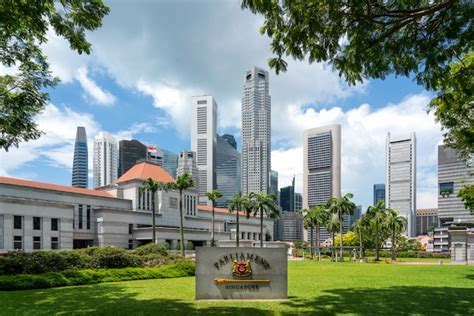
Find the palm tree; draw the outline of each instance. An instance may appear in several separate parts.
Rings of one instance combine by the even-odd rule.
[[[219,191],[215,189],[214,189],[210,192],[206,192],[205,194],[207,197],[212,203],[212,225],[211,246],[215,246],[215,213],[214,209],[215,207],[215,203],[222,197],[222,193]]]
[[[332,256],[333,260],[338,261],[337,254],[337,253],[335,250],[335,236],[336,232],[340,229],[341,223],[338,218],[333,218],[326,223],[326,227],[329,232],[331,232],[332,240]]]
[[[379,242],[380,236],[380,232],[384,225],[387,218],[387,211],[385,208],[384,201],[382,200],[375,205],[369,206],[366,213],[367,219],[374,226],[375,234],[375,262],[380,260],[379,256],[380,240]]]
[[[367,227],[366,224],[364,217],[357,219],[352,225],[352,227],[357,233],[359,237],[359,259],[362,259],[363,255],[362,254],[364,246],[363,245],[363,237],[364,231],[366,228]]]
[[[277,218],[279,215],[279,210],[276,204],[277,199],[274,195],[270,194],[268,195],[263,192],[257,193],[250,193],[250,197],[254,202],[253,206],[254,208],[254,217],[259,213],[260,217],[260,247],[263,248],[263,241],[264,237],[263,232],[263,221],[264,213],[268,217],[272,217]]]
[[[247,198],[240,193],[234,195],[231,199],[227,200],[226,203],[228,205],[228,209],[231,214],[235,209],[236,213],[236,246],[239,247],[239,240],[240,235],[239,222],[239,214],[246,201]]]
[[[193,180],[190,174],[186,172],[176,178],[176,183],[170,184],[173,189],[179,190],[179,206],[180,226],[180,250],[183,257],[185,256],[184,233],[183,214],[183,192],[194,185]]]
[[[399,212],[395,211],[392,209],[387,209],[388,215],[387,222],[386,220],[386,225],[390,232],[392,241],[391,252],[392,250],[392,255],[391,259],[396,261],[396,239],[405,229],[408,223],[407,218],[399,215]]]
[[[302,210],[304,227],[305,229],[310,231],[310,255],[313,260],[314,254],[313,256],[313,251],[314,243],[313,245],[314,235],[314,219],[313,212],[309,211],[306,208]]]
[[[329,219],[328,213],[323,206],[316,206],[311,209],[311,213],[313,214],[313,220],[314,226],[316,229],[316,243],[317,247],[318,261],[321,261],[320,242],[320,231],[321,227],[324,227]]]
[[[145,180],[140,188],[140,194],[143,194],[147,190],[151,192],[152,215],[152,241],[153,243],[157,243],[156,234],[156,230],[155,232],[156,226],[156,209],[155,204],[156,206],[155,200],[156,192],[165,190],[166,192],[170,187],[169,183],[165,183],[163,182],[157,181],[151,178],[147,178],[149,179]]]
[[[354,197],[352,193],[346,193],[343,197],[339,198],[335,197],[331,197],[326,204],[326,208],[332,213],[336,215],[340,223],[344,222],[343,221],[343,215],[353,215],[356,209],[356,204],[349,200]],[[340,256],[341,262],[343,259],[343,252],[342,229],[342,224],[341,224],[339,233],[340,233]]]

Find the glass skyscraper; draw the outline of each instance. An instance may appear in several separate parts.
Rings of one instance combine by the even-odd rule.
[[[215,154],[215,165],[216,187],[223,195],[215,205],[219,207],[225,207],[225,202],[240,191],[241,179],[240,177],[241,159],[240,153],[225,139],[217,134],[217,138]]]
[[[137,140],[121,140],[119,143],[119,164],[118,177],[122,176],[125,173],[131,168],[140,160],[142,160],[146,158],[147,151],[147,147],[143,144]]]
[[[174,178],[176,178],[178,165],[178,158],[179,160],[178,154],[172,152],[164,149],[162,149],[163,155],[163,168]]]
[[[373,189],[373,203],[374,205],[378,203],[378,202],[382,200],[385,201],[385,184],[374,184]]]
[[[80,188],[88,188],[88,155],[87,140],[86,131],[84,127],[77,127],[76,138],[74,152],[73,164],[72,177],[72,186]]]

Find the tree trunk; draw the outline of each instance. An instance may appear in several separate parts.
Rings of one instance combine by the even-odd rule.
[[[359,259],[362,260],[362,250],[363,252],[362,248],[363,250],[362,237],[362,232],[360,229],[359,234],[359,239],[360,243],[359,252]]]
[[[215,214],[214,205],[214,201],[212,201],[212,229],[211,246],[214,247],[215,245]]]
[[[310,256],[313,261],[314,258],[314,251],[313,253],[314,245],[314,229],[312,225],[311,228],[311,232],[310,249]]]
[[[342,235],[343,227],[343,215],[344,214],[340,213],[340,231],[340,261],[343,261],[343,239]]]
[[[320,236],[319,237],[320,233],[320,227],[318,223],[316,226],[316,245],[317,249],[318,261],[321,261],[320,244],[320,238],[319,240]]]
[[[396,251],[395,240],[396,238],[394,233],[392,236],[392,261],[395,261],[396,259]]]
[[[260,247],[263,248],[263,210],[264,209],[260,208]]]
[[[182,190],[180,190],[179,196],[179,202],[180,228],[180,238],[181,238],[180,242],[181,254],[184,258],[185,257],[185,253],[184,236],[183,211],[182,194]]]
[[[332,259],[333,261],[337,261],[335,247],[335,233],[333,232],[331,232],[332,236]]]
[[[239,210],[237,207],[236,220],[236,246],[239,247],[240,232],[239,227]]]
[[[376,249],[375,257],[375,261],[379,261],[379,234],[378,223],[376,223],[376,227],[375,246],[375,251]]]
[[[157,244],[156,235],[156,224],[155,220],[156,215],[155,210],[155,196],[156,192],[152,192],[152,240],[153,238],[152,243]]]

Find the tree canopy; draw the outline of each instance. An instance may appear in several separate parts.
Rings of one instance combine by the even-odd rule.
[[[19,142],[37,139],[41,136],[41,132],[34,120],[34,116],[41,112],[49,100],[49,95],[43,89],[54,86],[58,83],[58,79],[52,76],[47,59],[42,50],[41,45],[47,41],[47,31],[51,30],[68,41],[71,49],[76,51],[80,54],[91,52],[91,45],[86,39],[85,32],[95,30],[101,26],[103,17],[108,14],[109,8],[100,0],[61,0],[27,1],[5,0],[0,2],[0,61],[2,65],[12,70],[14,74],[6,74],[0,75],[0,148],[7,150],[12,146],[18,146]]]
[[[472,59],[474,36],[472,21],[474,14],[474,2],[469,0],[396,0],[350,1],[316,0],[297,1],[293,0],[280,1],[270,0],[242,0],[242,7],[263,15],[265,20],[259,31],[271,38],[271,50],[276,55],[269,60],[269,65],[278,73],[287,69],[286,57],[312,62],[328,62],[350,85],[371,78],[383,79],[392,74],[399,76],[414,76],[418,84],[423,85],[427,90],[438,92],[437,97],[430,103],[430,108],[444,128],[446,144],[457,149],[467,158],[467,154],[474,152],[473,131],[473,82],[474,66]]]

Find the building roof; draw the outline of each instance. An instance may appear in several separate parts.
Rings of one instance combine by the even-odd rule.
[[[438,214],[438,209],[436,208],[429,208],[425,209],[417,209],[416,212],[416,216],[437,216]]]
[[[212,207],[211,206],[203,205],[199,205],[197,206],[198,210],[205,211],[212,211]],[[220,213],[225,213],[230,214],[229,210],[226,208],[220,208],[216,207],[215,206],[214,211]],[[245,212],[241,210],[240,215],[245,215]],[[233,212],[231,213],[235,215],[235,213]]]
[[[171,182],[175,183],[175,179],[162,168],[159,165],[148,162],[142,162],[137,164],[131,168],[118,179],[117,178],[116,183],[120,183],[132,180],[145,180],[151,178],[154,180],[167,183]]]
[[[21,186],[42,189],[59,191],[73,193],[89,195],[101,197],[114,198],[111,194],[107,192],[87,189],[68,186],[47,183],[32,181],[13,178],[4,177],[0,177],[0,184],[7,184]]]

